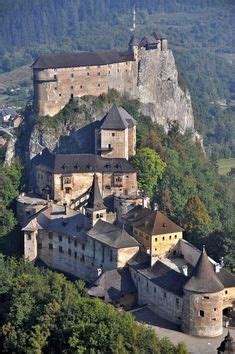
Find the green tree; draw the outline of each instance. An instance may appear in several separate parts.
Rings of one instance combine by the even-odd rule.
[[[132,160],[133,166],[137,169],[138,173],[138,185],[139,189],[144,191],[146,193],[152,198],[155,190],[156,190],[158,181],[162,176],[166,165],[161,159],[159,155],[152,149],[146,147],[138,150],[136,156]]]

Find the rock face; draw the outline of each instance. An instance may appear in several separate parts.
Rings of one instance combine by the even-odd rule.
[[[144,114],[151,116],[152,120],[157,122],[162,125],[167,129],[168,121],[176,121],[179,123],[180,129],[183,133],[187,129],[194,129],[194,120],[190,95],[188,91],[184,92],[179,85],[178,80],[178,73],[173,54],[171,50],[162,51],[152,50],[140,50],[139,54],[140,58],[139,63],[138,85],[139,91],[138,95],[139,100],[142,104],[141,107]]]
[[[11,165],[11,164],[13,161],[15,157],[15,146],[17,138],[14,136],[12,136],[9,140],[8,142],[5,158],[4,164],[7,165]]]

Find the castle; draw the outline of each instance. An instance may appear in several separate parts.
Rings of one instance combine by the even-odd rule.
[[[183,92],[178,83],[178,74],[172,52],[168,47],[168,40],[160,33],[153,32],[152,36],[144,37],[138,42],[133,34],[129,43],[128,51],[119,51],[115,50],[90,52],[66,53],[42,55],[33,63],[34,103],[34,111],[41,116],[52,116],[59,112],[71,99],[88,95],[98,96],[102,94],[107,94],[111,89],[115,89],[122,95],[127,95],[132,99],[138,99],[141,104],[141,109],[143,113],[148,115],[160,124],[167,126],[168,121],[177,120],[182,131],[195,128],[190,96],[188,92]]]
[[[137,172],[127,160],[136,152],[136,122],[123,108],[113,105],[102,119],[91,124],[89,131],[92,144],[87,140],[86,153],[68,154],[54,153],[46,149],[32,160],[34,195],[18,196],[18,213],[25,221],[22,229],[24,233],[24,254],[27,259],[85,280],[90,296],[98,297],[116,306],[127,310],[137,305],[145,305],[162,317],[180,326],[186,334],[204,337],[213,337],[222,334],[223,326],[223,314],[234,306],[235,296],[235,277],[227,271],[218,263],[207,256],[204,248],[202,252],[183,239],[183,230],[155,207],[150,209],[147,197],[140,195],[137,186]]]

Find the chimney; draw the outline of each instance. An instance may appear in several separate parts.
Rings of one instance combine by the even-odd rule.
[[[182,271],[185,276],[188,276],[188,266],[187,265],[183,265],[182,267]]]
[[[149,208],[150,201],[149,197],[143,195],[142,198],[142,207],[145,208]]]
[[[64,205],[64,214],[67,215],[68,213],[68,208],[67,203],[62,204]]]

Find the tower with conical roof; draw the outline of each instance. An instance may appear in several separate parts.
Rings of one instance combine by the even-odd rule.
[[[223,305],[223,291],[224,287],[218,278],[204,248],[194,269],[190,278],[184,287],[182,322],[182,331],[191,335],[203,337],[213,337],[221,335],[223,331],[222,321]]]
[[[87,204],[85,208],[86,213],[85,226],[86,228],[90,228],[94,226],[95,224],[99,219],[106,220],[106,208],[103,201],[100,190],[98,181],[98,177],[97,174],[94,174],[93,181],[92,185],[90,189],[90,192]]]

